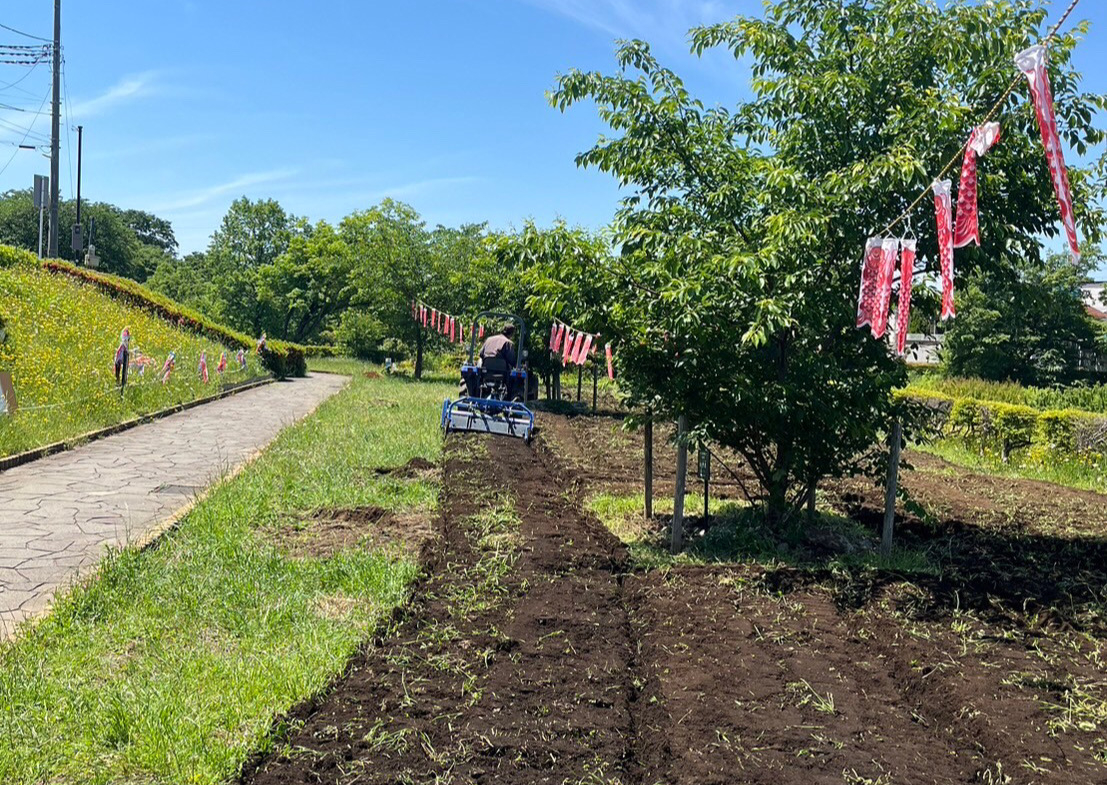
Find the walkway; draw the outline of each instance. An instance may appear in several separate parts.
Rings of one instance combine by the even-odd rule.
[[[341,389],[347,378],[325,374],[265,385],[7,471],[0,472],[0,641],[12,634],[18,622],[46,611],[55,593],[95,567],[107,546],[118,547],[147,541],[214,480],[241,465],[273,439],[282,429],[312,412],[320,403]]]

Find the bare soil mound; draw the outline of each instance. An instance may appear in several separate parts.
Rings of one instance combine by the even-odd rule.
[[[273,536],[280,547],[297,558],[327,558],[346,550],[360,547],[387,550],[398,550],[410,556],[417,556],[434,533],[434,524],[429,515],[415,513],[398,515],[379,507],[367,506],[351,508],[324,508],[317,510],[305,519],[283,525]]]

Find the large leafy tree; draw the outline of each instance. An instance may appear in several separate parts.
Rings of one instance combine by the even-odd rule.
[[[368,210],[354,212],[341,221],[339,232],[353,253],[352,282],[355,288],[351,304],[354,308],[347,320],[372,316],[375,324],[383,326],[384,332],[414,350],[415,358],[414,376],[421,379],[425,354],[430,336],[412,317],[411,302],[421,299],[447,309],[452,303],[452,291],[438,257],[432,250],[430,233],[416,210],[409,205],[389,199]]]
[[[1085,281],[1090,261],[1074,266],[1068,254],[1050,254],[1042,264],[1023,263],[1005,271],[980,271],[974,274],[958,299],[958,318],[951,323],[945,337],[944,350],[946,371],[952,375],[978,377],[1000,381],[1009,380],[1036,386],[1070,383],[1081,376],[1081,359],[1091,360],[1097,352],[1095,327],[1085,311],[1080,285]]]
[[[261,296],[259,290],[259,270],[272,264],[287,250],[294,234],[306,227],[286,212],[276,200],[268,199],[253,201],[243,196],[233,202],[217,230],[213,233],[206,256],[207,275],[215,281],[218,299],[216,316],[236,328],[257,335],[280,325],[282,319]]]
[[[318,340],[323,329],[349,304],[352,292],[350,277],[352,257],[348,245],[328,223],[320,220],[309,232],[295,235],[291,238],[288,249],[273,262],[258,269],[258,296],[271,312],[280,315],[279,338],[300,343]]]
[[[562,362],[547,350],[549,322],[554,318],[591,332],[610,335],[607,305],[610,301],[612,281],[608,275],[596,275],[610,260],[610,245],[606,240],[578,227],[571,227],[561,220],[548,228],[540,227],[528,220],[520,232],[494,235],[487,242],[493,274],[486,277],[489,282],[496,282],[498,300],[525,317],[530,329],[528,348],[531,368],[541,376],[558,396]]]
[[[878,234],[952,157],[1015,74],[1012,55],[1040,37],[1046,8],[1035,2],[952,3],[944,8],[911,0],[783,0],[767,4],[764,19],[744,18],[691,31],[694,51],[723,46],[753,66],[752,99],[733,108],[707,108],[638,40],[620,45],[617,74],[571,72],[560,77],[550,101],[560,109],[591,99],[614,132],[578,157],[578,163],[612,173],[629,192],[614,220],[615,237],[623,252],[603,270],[610,283],[609,318],[618,329],[621,384],[631,402],[663,414],[687,416],[697,432],[740,451],[760,481],[769,519],[783,523],[818,478],[866,468],[862,461],[896,414],[888,392],[905,377],[885,347],[853,327],[861,254],[867,236]],[[982,249],[959,253],[959,270],[1011,268],[1017,259],[1041,256],[1039,235],[1057,232],[1057,210],[1031,109],[1019,89],[1003,101],[1004,140],[981,164]],[[1068,61],[1077,36],[1064,35],[1052,43],[1051,75],[1064,140],[1080,152],[1103,139],[1092,118],[1103,100],[1078,92],[1079,77]],[[1099,210],[1091,204],[1087,172],[1071,170],[1079,224],[1087,239],[1098,242]],[[925,201],[913,219],[923,262],[936,269],[932,210]]]

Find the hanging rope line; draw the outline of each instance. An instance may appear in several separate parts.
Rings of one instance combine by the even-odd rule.
[[[888,224],[879,232],[879,236],[886,236],[898,225],[907,219],[914,210],[925,198],[932,191],[934,182],[941,180],[953,167],[964,154],[970,141],[966,141],[942,168],[939,172],[916,198],[901,214]],[[999,99],[995,102],[980,124],[990,122],[1001,110],[1006,100],[1024,79],[1023,74],[1017,74],[1013,79]],[[1080,1],[1081,0],[1071,0],[1070,4],[1042,42],[1043,45],[1048,45],[1054,38]]]

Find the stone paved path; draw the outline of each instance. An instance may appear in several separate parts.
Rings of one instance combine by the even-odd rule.
[[[142,542],[212,482],[238,466],[273,439],[285,427],[307,415],[346,383],[346,377],[321,374],[302,379],[270,384],[182,412],[32,463],[0,472],[0,641],[12,634],[18,622],[46,611],[55,593],[95,567],[107,547]]]

